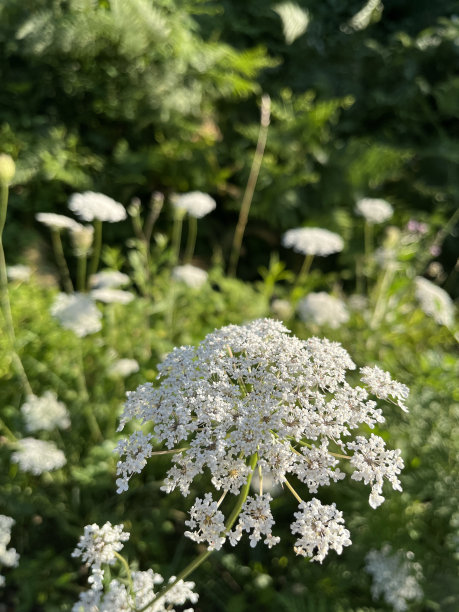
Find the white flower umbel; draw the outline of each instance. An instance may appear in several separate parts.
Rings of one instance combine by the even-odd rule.
[[[387,478],[394,488],[400,488],[396,477],[402,466],[399,451],[386,451],[382,438],[374,435],[369,439],[357,435],[354,456],[343,454],[350,445],[346,441],[363,422],[370,427],[385,420],[381,410],[363,386],[352,387],[346,380],[349,370],[355,370],[355,364],[340,344],[317,338],[302,340],[295,337],[278,321],[263,319],[241,326],[231,325],[209,334],[197,347],[187,346],[174,349],[158,367],[159,376],[155,384],[147,383],[128,394],[119,430],[132,420],[148,426],[150,433],[135,432],[118,444],[118,492],[126,490],[132,474],[139,473],[153,452],[152,437],[174,455],[162,489],[168,493],[177,488],[186,496],[194,479],[201,474],[209,474],[213,485],[224,492],[217,505],[210,493],[193,505],[191,521],[199,538],[203,535],[203,524],[212,527],[212,547],[220,546],[222,538],[227,537],[239,513],[243,510],[242,529],[249,525],[249,517],[258,502],[264,508],[260,515],[266,517],[259,534],[253,526],[252,541],[264,532],[270,544],[271,515],[268,511],[269,499],[260,489],[259,497],[244,506],[254,469],[272,474],[274,482],[288,488],[301,501],[286,478],[293,473],[312,492],[344,477],[339,467],[345,461],[355,468],[355,479],[367,481],[380,496],[382,480]],[[235,507],[223,527],[223,503],[232,494],[240,494]],[[327,546],[339,550],[345,540],[343,527],[340,538]],[[330,511],[324,510],[325,519]]]
[[[346,306],[343,301],[324,292],[317,293],[310,293],[299,301],[297,305],[298,314],[301,320],[306,323],[313,323],[320,326],[326,325],[334,330],[349,320],[349,313]]]
[[[38,213],[34,216],[39,222],[54,230],[77,230],[81,227],[79,223],[75,221],[75,220],[63,215],[52,213]]]
[[[240,540],[244,531],[249,532],[250,546],[254,548],[264,535],[265,537],[264,543],[270,548],[280,542],[280,538],[272,535],[272,527],[275,523],[272,514],[270,506],[272,498],[268,492],[263,495],[257,495],[253,497],[248,496],[239,515],[239,520],[234,531],[229,534],[230,543],[234,545]]]
[[[405,404],[409,394],[409,387],[392,379],[389,373],[384,371],[377,366],[370,367],[366,366],[360,369],[362,381],[367,384],[370,390],[377,398],[387,400],[391,397],[404,412],[409,412]]]
[[[102,288],[91,290],[91,297],[95,300],[100,301],[106,303],[116,303],[125,305],[131,302],[135,297],[133,293],[119,289],[110,288]]]
[[[173,267],[172,274],[173,279],[184,283],[191,288],[198,289],[206,283],[208,276],[207,272],[197,267],[190,264],[186,264],[184,265]]]
[[[30,267],[26,265],[20,264],[16,264],[18,265],[7,266],[6,270],[7,272],[7,278],[12,281],[21,281],[25,282],[29,281],[32,273],[32,271]]]
[[[335,504],[327,505],[322,505],[318,499],[314,498],[308,502],[301,502],[299,506],[300,512],[293,513],[297,520],[291,525],[291,533],[300,535],[295,544],[294,549],[297,554],[322,562],[330,549],[335,550],[338,554],[342,553],[343,547],[351,545],[350,534],[344,526],[344,521],[342,517],[342,512],[338,511]]]
[[[14,548],[7,548],[8,545],[11,539],[11,529],[15,522],[14,519],[8,516],[0,514],[0,565],[3,565],[7,567],[13,567],[17,566],[19,559],[19,555]],[[4,577],[0,574],[0,586],[4,585]]]
[[[70,424],[69,414],[66,407],[62,402],[58,401],[55,393],[51,391],[46,391],[41,397],[33,396],[29,396],[26,401],[21,407],[21,411],[25,422],[26,430],[32,432],[43,430],[51,430],[56,427],[64,429],[68,428]]]
[[[420,564],[413,561],[414,557],[413,553],[402,551],[392,552],[391,546],[387,544],[380,550],[371,550],[366,557],[366,571],[372,576],[373,582],[371,590],[373,599],[377,599],[382,596],[387,604],[393,607],[396,612],[403,612],[408,609],[409,604],[421,600],[423,596],[423,591],[419,583],[422,578],[422,569]]]
[[[79,337],[98,332],[102,327],[101,321],[102,315],[96,306],[92,298],[86,295],[77,293],[71,295],[60,293],[57,296],[50,310],[52,316],[56,318],[63,327],[72,331]]]
[[[272,301],[271,306],[271,310],[276,317],[282,320],[285,320],[291,318],[293,314],[293,308],[291,302],[285,299],[281,299],[277,298]]]
[[[123,205],[103,194],[89,191],[82,193],[75,193],[70,197],[68,207],[73,212],[80,218],[85,221],[90,222],[94,220],[99,220],[105,222],[118,222],[126,219],[127,215],[126,211]]]
[[[138,362],[134,359],[124,358],[126,359],[121,359],[116,362],[109,368],[108,372],[109,376],[116,378],[117,377],[127,377],[132,374],[139,371],[140,367]]]
[[[343,239],[337,234],[325,229],[310,227],[306,227],[288,230],[282,237],[282,243],[284,247],[291,248],[296,252],[306,255],[321,256],[325,256],[342,251],[344,244]]]
[[[416,286],[415,291],[416,296],[424,313],[433,318],[439,324],[449,327],[453,325],[454,319],[454,304],[448,293],[438,286],[423,277],[417,277],[415,281]]]
[[[198,542],[206,542],[208,545],[208,550],[220,550],[225,541],[225,537],[220,536],[225,528],[223,512],[219,511],[217,502],[213,501],[211,493],[206,493],[204,499],[197,498],[194,505],[190,510],[190,519],[184,522],[189,528],[195,531],[186,531],[185,535],[194,541]]]
[[[80,538],[76,548],[72,553],[72,557],[81,557],[82,561],[92,567],[98,568],[103,564],[113,564],[116,560],[115,552],[119,552],[123,548],[124,544],[130,537],[129,532],[124,532],[122,524],[113,526],[108,520],[101,528],[96,523],[85,526],[84,533]]]
[[[99,272],[91,276],[89,281],[90,287],[94,289],[109,288],[115,289],[129,284],[130,280],[129,276],[121,272],[114,270],[106,269]]]
[[[18,464],[20,470],[37,475],[63,467],[66,463],[66,458],[63,452],[56,447],[54,443],[27,437],[22,439],[17,442],[17,450],[12,454],[11,461]]]
[[[364,217],[367,222],[371,224],[379,224],[384,222],[391,218],[393,214],[393,208],[388,202],[382,199],[370,198],[363,198],[358,201],[356,205],[356,210],[360,215]]]
[[[216,208],[216,201],[209,195],[199,191],[195,191],[176,196],[172,199],[172,203],[175,208],[186,211],[191,216],[197,218],[202,218]]]

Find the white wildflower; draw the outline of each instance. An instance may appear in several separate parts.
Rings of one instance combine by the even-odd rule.
[[[70,420],[68,411],[66,407],[62,402],[58,401],[55,393],[51,391],[46,391],[41,397],[33,396],[28,396],[25,403],[21,407],[21,411],[25,421],[26,431],[33,432],[43,430],[51,430],[56,427],[64,429],[70,427]]]
[[[117,361],[109,368],[108,372],[109,376],[114,377],[127,377],[132,374],[139,371],[140,367],[138,362],[134,359],[125,358]]]
[[[197,289],[201,287],[206,281],[208,277],[207,272],[197,267],[190,264],[184,264],[186,265],[176,266],[172,271],[172,278],[176,280],[184,283],[188,286],[192,288]]]
[[[257,495],[254,497],[248,496],[242,508],[236,528],[229,535],[230,542],[233,546],[241,539],[243,531],[249,532],[250,546],[254,548],[264,535],[265,537],[264,543],[270,548],[280,542],[280,538],[272,535],[272,527],[275,523],[271,512],[270,503],[273,499],[268,492],[263,495]]]
[[[95,333],[102,328],[101,320],[102,314],[97,308],[91,297],[80,293],[70,295],[60,292],[57,296],[51,308],[51,313],[60,323],[63,327],[72,331],[79,337],[83,337],[89,334]]]
[[[96,220],[108,222],[118,222],[126,219],[127,215],[126,211],[123,205],[117,202],[104,194],[89,191],[82,193],[76,193],[71,196],[68,205],[69,209],[83,220],[89,222]]]
[[[339,469],[347,440],[363,423],[371,427],[385,420],[375,400],[369,400],[367,390],[362,386],[351,387],[346,380],[349,371],[357,367],[341,344],[313,337],[305,341],[290,335],[281,322],[264,318],[241,326],[230,325],[208,335],[197,347],[187,346],[174,349],[158,367],[159,374],[156,384],[146,383],[128,394],[119,429],[133,419],[141,426],[148,423],[149,434],[136,431],[118,444],[118,492],[125,490],[132,475],[141,471],[152,451],[152,437],[159,444],[175,451],[162,490],[168,493],[177,488],[186,497],[195,478],[201,474],[208,474],[214,487],[237,496],[256,470],[271,473],[274,484],[284,484],[289,473],[297,477],[313,492],[343,478],[343,472]],[[399,489],[396,477],[402,466],[398,451],[385,450],[383,440],[376,435],[369,440],[358,435],[354,456],[346,461],[355,468],[355,478],[373,486],[371,502],[374,506],[374,491],[379,495],[383,476]],[[194,536],[216,548],[222,544],[224,516],[209,492],[193,506],[191,524]],[[252,543],[263,532],[271,545],[274,541],[261,529],[252,533]],[[271,499],[260,490],[264,505]],[[206,525],[210,530],[209,538],[203,535]],[[266,507],[263,516],[271,516]],[[395,381],[391,381],[391,393],[394,389]]]
[[[90,225],[86,226],[79,224],[77,228],[72,228],[70,234],[71,239],[74,253],[77,257],[82,257],[88,255],[91,249],[93,243],[94,235],[94,227]]]
[[[52,213],[38,213],[34,216],[39,222],[44,224],[50,228],[54,230],[61,230],[65,229],[70,230],[77,230],[81,225],[73,219],[63,215]]]
[[[392,379],[389,373],[382,370],[377,366],[370,367],[366,366],[360,369],[362,381],[367,384],[369,389],[377,398],[386,400],[392,397],[398,405],[403,411],[408,412],[408,409],[405,404],[409,394],[409,389],[407,386]]]
[[[177,209],[186,211],[191,216],[197,218],[202,218],[216,208],[216,202],[212,197],[205,193],[198,191],[191,192],[176,196],[172,200],[173,206]]]
[[[90,287],[94,289],[109,288],[118,288],[125,285],[129,284],[130,280],[129,276],[123,273],[116,270],[107,269],[99,271],[95,274],[91,275],[89,281]]]
[[[331,548],[339,554],[342,554],[343,547],[351,545],[350,533],[344,526],[344,521],[342,517],[342,512],[338,511],[335,504],[327,505],[322,505],[318,499],[314,498],[308,502],[301,502],[299,506],[300,512],[293,513],[297,520],[291,525],[291,533],[300,535],[293,548],[297,554],[307,557],[311,557],[311,561],[317,560],[321,563]]]
[[[0,514],[0,564],[9,567],[15,567],[18,565],[19,555],[14,548],[6,549],[11,539],[11,528],[15,523],[14,519],[8,516]],[[0,587],[4,582],[4,577],[0,575]]]
[[[440,287],[422,277],[416,277],[416,298],[419,300],[421,307],[425,314],[432,317],[438,324],[449,327],[453,325],[454,321],[454,304],[449,294]]]
[[[381,224],[393,216],[393,208],[388,202],[382,199],[372,198],[363,198],[358,201],[356,205],[356,211],[365,218],[368,223],[373,224]]]
[[[291,318],[293,314],[293,309],[292,305],[288,300],[284,299],[274,299],[271,304],[271,310],[278,318],[283,320]]]
[[[96,575],[100,576],[101,565],[106,564],[113,565],[116,560],[116,553],[123,549],[124,544],[130,537],[129,533],[123,531],[123,525],[113,525],[107,521],[101,528],[96,523],[84,526],[84,533],[79,539],[77,546],[73,552],[71,557],[81,557],[82,562],[90,566],[93,570],[97,570]],[[99,586],[102,587],[101,580],[95,579],[91,581],[97,586],[92,590],[100,590]]]
[[[292,248],[296,252],[306,255],[314,255],[325,256],[342,251],[344,244],[343,239],[337,234],[325,229],[309,227],[290,229],[282,236],[282,243],[285,248]]]
[[[99,301],[106,303],[117,303],[125,305],[131,302],[135,297],[133,293],[126,291],[118,289],[108,288],[100,288],[92,290],[90,294],[93,299]]]
[[[189,528],[195,531],[186,531],[184,535],[197,542],[206,542],[208,545],[208,550],[220,550],[225,541],[225,536],[221,534],[225,531],[224,516],[218,508],[217,502],[213,501],[211,493],[206,493],[203,499],[197,498],[194,504],[190,510],[190,519],[184,522]]]
[[[54,443],[27,437],[22,439],[17,442],[18,449],[12,454],[11,461],[19,465],[19,469],[25,472],[29,472],[35,475],[39,475],[45,472],[55,470],[60,468],[66,464],[66,458],[63,452],[56,447]]]
[[[414,557],[413,553],[400,550],[393,553],[391,546],[387,544],[380,550],[371,550],[366,557],[366,571],[372,576],[373,582],[371,590],[373,599],[377,599],[382,596],[387,604],[391,606],[397,612],[403,612],[408,609],[409,603],[420,601],[423,596],[423,591],[419,583],[422,578],[422,569],[420,564],[413,561]]]
[[[336,329],[349,320],[349,314],[345,303],[341,300],[324,292],[310,293],[299,301],[297,307],[299,316],[304,323],[313,323],[317,325],[326,325],[333,329]]]
[[[274,6],[273,9],[280,17],[282,22],[284,36],[287,44],[291,44],[306,31],[310,20],[308,11],[303,9],[293,2],[284,2]]]
[[[31,269],[28,265],[16,264],[18,265],[7,266],[6,271],[7,269],[7,276],[9,280],[14,281],[22,281],[26,282],[29,281],[32,273]]]

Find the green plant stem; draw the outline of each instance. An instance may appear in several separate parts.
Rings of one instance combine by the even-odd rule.
[[[65,257],[61,239],[60,230],[55,228],[51,228],[51,235],[54,254],[56,259],[61,277],[62,282],[66,293],[73,293],[74,290],[69,271],[67,263]]]
[[[98,268],[101,253],[102,243],[102,221],[98,219],[94,219],[94,233],[93,252],[90,264],[89,275],[92,275],[96,273]]]
[[[184,261],[186,263],[190,263],[192,259],[194,252],[196,243],[197,231],[197,218],[189,215],[188,220],[188,231],[187,242]]]
[[[373,247],[373,225],[369,223],[365,219],[364,228],[364,244],[365,260],[364,273],[367,278],[369,277],[369,272]]]
[[[97,441],[103,440],[103,436],[96,418],[90,406],[90,399],[87,386],[84,368],[84,363],[81,339],[78,343],[77,353],[79,361],[78,375],[78,379],[80,390],[83,400],[84,412],[86,416],[89,428],[94,439]]]
[[[385,269],[384,273],[378,284],[376,291],[376,301],[372,317],[369,325],[370,329],[374,329],[384,315],[384,298],[397,269],[397,264],[394,262],[390,262]]]
[[[116,551],[114,551],[115,556],[122,564],[125,570],[127,577],[128,585],[128,589],[132,598],[134,595],[134,593],[132,577],[130,568],[128,563],[124,557],[119,553]]]
[[[307,254],[304,259],[302,266],[297,276],[295,283],[295,287],[304,282],[305,278],[306,279],[312,264],[314,258],[314,254]]]
[[[271,103],[269,95],[263,95],[261,103],[261,110],[260,125],[257,144],[249,176],[243,197],[237,225],[235,230],[228,268],[228,272],[229,276],[235,276],[240,255],[243,237],[247,223],[250,209],[264,154],[267,138],[270,119],[270,109]]]
[[[77,262],[77,288],[79,292],[86,292],[86,278],[87,262],[87,258],[86,254],[78,255]]]
[[[287,480],[284,476],[283,482],[287,485],[287,486],[294,496],[299,503],[300,503],[303,501],[299,495],[297,493],[293,487]]]
[[[180,255],[180,247],[182,230],[183,220],[183,216],[180,211],[176,211],[173,228],[172,238],[173,264],[175,265],[178,263]]]
[[[15,348],[16,340],[12,315],[9,296],[6,266],[6,262],[3,245],[3,232],[6,221],[6,215],[8,203],[8,186],[4,183],[0,181],[0,292],[1,308],[6,326],[6,332],[10,345],[13,365],[21,381],[24,390],[27,395],[33,395],[33,391],[30,384],[21,360]]]
[[[208,558],[213,551],[207,550],[203,552],[179,573],[175,580],[166,587],[154,598],[135,612],[143,612],[154,603],[156,603],[168,593],[179,581],[184,580]],[[243,505],[247,498],[249,492],[253,474],[258,460],[258,454],[254,453],[250,459],[249,465],[252,470],[248,477],[246,482],[241,490],[234,508],[225,524],[225,528],[223,532],[225,535],[229,532],[240,513]]]

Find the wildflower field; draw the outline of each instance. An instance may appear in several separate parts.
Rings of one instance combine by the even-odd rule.
[[[459,608],[459,330],[457,314],[459,255],[458,101],[459,21],[456,2],[336,0],[255,1],[223,0],[7,0],[0,4],[0,473],[0,612],[383,612],[457,612]]]

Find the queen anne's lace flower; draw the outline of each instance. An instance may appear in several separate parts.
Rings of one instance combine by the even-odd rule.
[[[108,288],[118,288],[125,285],[129,284],[130,280],[129,276],[121,272],[115,270],[105,269],[107,270],[102,270],[90,276],[89,283],[91,288],[95,289]]]
[[[28,396],[26,402],[21,406],[21,410],[25,423],[27,432],[33,432],[43,430],[51,430],[56,427],[64,429],[68,428],[70,424],[69,414],[66,407],[62,402],[58,401],[55,393],[51,391],[47,391],[40,397],[34,396]]]
[[[11,266],[7,266],[6,270],[8,279],[14,281],[29,281],[32,273],[31,269],[29,266],[21,264]]]
[[[408,412],[408,410],[405,404],[409,394],[409,390],[407,386],[392,379],[389,373],[382,370],[377,366],[369,367],[367,366],[360,369],[362,381],[367,384],[371,392],[379,399],[388,399],[392,397],[403,411]]]
[[[189,287],[197,289],[201,287],[206,281],[208,276],[207,272],[197,267],[190,264],[186,264],[184,265],[175,267],[172,272],[172,278],[176,280],[180,281],[184,283]]]
[[[284,247],[291,248],[295,251],[307,255],[314,255],[325,256],[342,251],[344,244],[343,239],[337,234],[325,229],[309,227],[290,229],[282,236],[282,243]]]
[[[51,308],[51,313],[60,323],[63,327],[72,331],[79,337],[83,337],[89,334],[95,333],[102,328],[101,319],[102,315],[91,298],[83,294],[77,293],[70,295],[63,293],[57,295],[54,303]]]
[[[117,202],[104,194],[89,191],[82,193],[75,193],[70,197],[68,206],[70,210],[83,220],[89,222],[96,220],[108,222],[118,222],[126,219],[127,215],[126,211],[123,205]]]
[[[131,302],[135,297],[133,293],[126,291],[118,289],[110,288],[99,288],[91,291],[91,297],[96,300],[106,303],[112,303],[127,304]]]
[[[27,437],[22,439],[17,442],[18,449],[12,454],[11,461],[19,465],[19,469],[25,472],[29,472],[35,475],[39,475],[45,472],[55,470],[63,467],[66,463],[66,458],[63,452],[56,447],[54,443]]]
[[[131,419],[148,424],[151,433],[136,431],[117,445],[122,457],[118,463],[118,492],[127,489],[130,477],[141,470],[152,452],[152,438],[175,452],[162,489],[168,493],[177,488],[185,495],[189,494],[191,484],[198,474],[209,473],[214,486],[225,494],[238,494],[251,478],[255,468],[271,475],[274,485],[288,485],[287,475],[293,474],[315,494],[319,487],[344,479],[344,472],[338,468],[344,460],[355,469],[353,478],[372,485],[371,505],[379,505],[383,479],[387,479],[395,489],[401,488],[397,477],[403,464],[398,451],[387,450],[380,436],[357,436],[354,443],[346,441],[363,422],[371,427],[384,421],[381,410],[362,386],[352,387],[346,380],[348,370],[355,370],[355,364],[339,343],[313,337],[305,341],[291,336],[281,322],[265,319],[240,326],[230,325],[208,335],[197,347],[187,346],[174,349],[158,367],[159,375],[155,384],[147,383],[128,395],[119,430]],[[321,560],[330,547],[339,552],[348,541],[348,533],[342,526],[340,512],[313,499],[302,509],[311,507],[328,526],[327,536],[320,540],[321,530],[310,524],[311,532],[301,531],[297,550],[311,553],[317,547],[316,559]],[[223,508],[208,494],[193,505],[188,525],[193,529],[187,535],[214,548],[220,547],[232,525],[225,527]],[[234,544],[246,530],[253,544],[263,536],[269,546],[277,541],[270,531],[274,523],[269,507],[270,497],[261,490],[258,496],[247,499],[238,524],[229,537]],[[377,397],[403,399],[407,396],[389,376],[382,388],[378,388]],[[343,455],[348,449],[355,450],[354,455]],[[299,520],[294,527],[300,529]]]
[[[416,284],[416,297],[419,301],[422,309],[427,315],[432,317],[439,325],[452,326],[454,319],[454,304],[449,294],[440,287],[422,277],[417,277],[415,282]]]
[[[382,199],[368,198],[363,198],[357,202],[356,207],[357,212],[365,218],[368,223],[375,224],[383,223],[393,216],[393,208],[388,202]]]
[[[333,329],[336,329],[349,320],[349,313],[343,301],[324,292],[310,293],[299,301],[297,307],[299,317],[306,323],[314,323],[317,325],[326,325]]]
[[[191,216],[197,218],[202,218],[216,208],[216,202],[212,197],[205,193],[198,191],[194,191],[177,196],[172,199],[172,203],[174,207],[185,211]]]
[[[420,564],[413,561],[414,553],[402,551],[392,552],[391,546],[387,544],[380,550],[371,550],[366,557],[366,571],[372,576],[373,582],[371,590],[373,598],[377,599],[382,596],[388,605],[392,606],[396,612],[403,612],[408,609],[408,603],[422,600],[423,592],[419,582],[422,578],[422,569]]]
[[[40,222],[52,229],[57,230],[61,230],[65,229],[70,230],[77,230],[81,227],[79,223],[72,219],[66,216],[53,213],[36,213],[35,218]]]
[[[108,374],[113,377],[127,377],[132,374],[139,371],[140,367],[138,362],[134,359],[124,358],[126,359],[121,359],[114,363],[108,370]]]
[[[0,564],[9,567],[13,567],[17,566],[19,559],[19,555],[14,548],[6,549],[11,539],[11,529],[15,522],[14,519],[8,516],[0,514]],[[0,574],[0,586],[4,585],[4,577]]]

